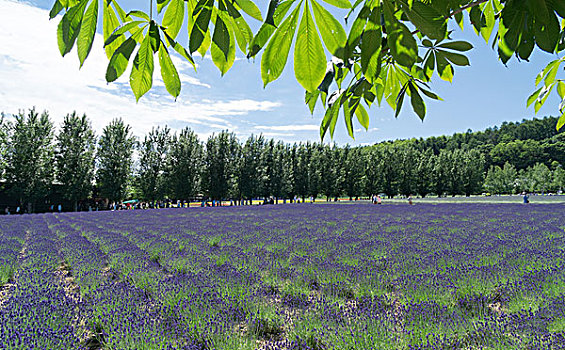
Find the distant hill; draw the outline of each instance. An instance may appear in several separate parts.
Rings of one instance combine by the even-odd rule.
[[[496,126],[482,131],[468,131],[464,133],[455,133],[450,136],[437,136],[425,138],[414,138],[406,140],[386,141],[380,144],[408,144],[420,151],[432,150],[435,155],[439,154],[441,150],[452,150],[461,149],[466,150],[475,149],[484,155],[487,169],[490,165],[502,166],[507,162],[515,166],[518,170],[533,166],[537,163],[543,163],[549,167],[556,162],[565,166],[565,130],[558,132],[555,127],[558,117],[546,117],[542,119],[524,120],[520,122],[504,122],[500,127]]]

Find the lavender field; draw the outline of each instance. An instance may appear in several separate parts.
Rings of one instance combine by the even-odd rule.
[[[14,216],[0,217],[0,349],[564,349],[565,341],[565,205],[469,204],[368,205],[301,204],[273,206],[202,208]]]

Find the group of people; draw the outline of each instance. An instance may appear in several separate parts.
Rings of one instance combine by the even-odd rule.
[[[380,195],[375,194],[374,196],[373,194],[371,198],[372,204],[378,204],[378,205],[382,204],[382,199],[380,196]],[[410,194],[407,198],[409,206],[414,204],[413,199],[411,195]]]
[[[16,207],[14,212],[13,213],[10,207],[11,206],[6,206],[4,210],[4,214],[7,215],[17,214],[15,215],[27,213],[26,212],[26,210],[19,206]],[[53,203],[50,207],[50,212],[57,212],[61,213],[63,209],[61,204],[58,204],[56,207]],[[29,212],[31,212],[32,211],[27,211]]]
[[[373,205],[374,204],[380,204],[378,205],[382,204],[382,198],[378,195],[373,195],[371,199]]]

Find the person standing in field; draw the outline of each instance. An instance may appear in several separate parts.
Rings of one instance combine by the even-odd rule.
[[[523,202],[524,204],[528,204],[529,202],[529,196],[525,191],[523,194]]]
[[[376,196],[377,204],[381,205],[379,204],[382,204],[382,200],[380,196],[378,195]]]
[[[408,201],[409,205],[413,205],[413,202],[412,197],[410,194],[408,197]]]

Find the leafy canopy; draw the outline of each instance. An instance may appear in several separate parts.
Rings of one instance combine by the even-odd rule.
[[[157,23],[152,14],[134,9],[126,13],[115,0],[96,0],[56,0],[50,13],[51,18],[64,11],[57,34],[60,53],[65,56],[76,43],[81,67],[91,50],[99,18],[101,14],[106,53],[109,60],[106,76],[108,82],[114,81],[124,74],[131,59],[130,86],[137,100],[151,89],[154,70],[154,55],[158,57],[162,78],[169,93],[176,98],[182,89],[179,74],[170,56],[171,49],[195,66],[192,56],[196,51],[202,56],[209,52],[214,63],[223,75],[233,66],[237,48],[250,59],[264,50],[261,57],[261,76],[265,86],[280,77],[286,65],[291,47],[294,43],[294,70],[297,81],[305,88],[305,101],[312,113],[319,100],[326,111],[320,127],[321,139],[329,131],[332,138],[338,118],[342,115],[349,134],[353,138],[353,118],[367,130],[369,123],[368,106],[385,101],[398,117],[406,98],[417,116],[423,120],[426,114],[426,99],[442,100],[429,89],[428,83],[435,76],[451,82],[454,76],[454,67],[470,65],[465,53],[473,47],[468,42],[451,40],[448,21],[463,27],[466,12],[476,33],[496,49],[500,60],[506,64],[513,56],[527,61],[535,48],[550,53],[559,53],[565,49],[565,1],[559,0],[354,0],[270,0],[265,13],[251,0],[156,0],[156,10],[163,15],[162,23]],[[561,58],[551,62],[536,78],[536,90],[527,100],[538,111],[555,89],[563,101],[559,107],[561,115],[557,125],[558,130],[565,124],[565,82],[556,75],[565,60]],[[333,7],[349,10],[343,26],[329,10]],[[175,40],[182,29],[188,33],[188,43],[182,44]],[[248,24],[249,20],[261,22],[259,29],[254,33]],[[152,10],[154,1],[149,1]]]

